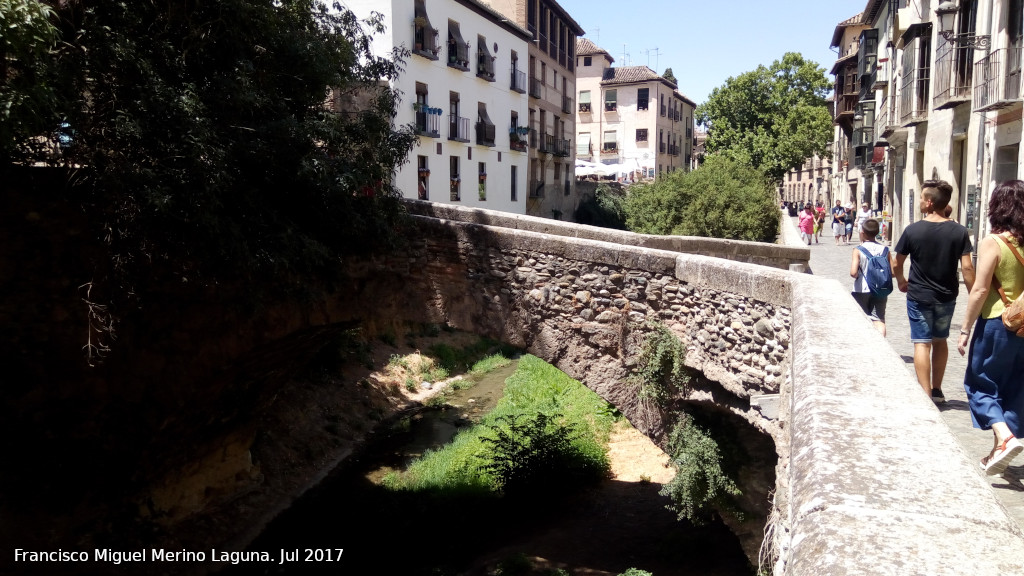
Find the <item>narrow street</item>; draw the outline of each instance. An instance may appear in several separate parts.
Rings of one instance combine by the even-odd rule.
[[[978,460],[992,448],[992,433],[973,428],[963,383],[967,360],[956,351],[956,335],[960,329],[967,300],[967,288],[962,283],[950,331],[949,348],[950,353],[942,388],[947,401],[938,407],[944,419],[972,460]],[[837,246],[829,228],[822,233],[821,242],[810,246],[810,266],[812,274],[836,280],[848,291],[852,289],[853,280],[849,275],[851,253],[856,244]],[[889,296],[886,314],[887,340],[892,347],[904,360],[908,371],[914,375],[913,348],[906,311],[906,295],[897,289]],[[1024,528],[1024,458],[1020,458],[1001,476],[987,477],[1000,501],[1017,523]],[[854,322],[869,322],[865,317],[840,319],[822,319],[834,323],[839,331]],[[871,359],[850,357],[850,362],[871,365]],[[791,218],[795,237],[796,218]],[[905,269],[909,273],[909,259]],[[885,378],[885,374],[879,374],[878,378]]]

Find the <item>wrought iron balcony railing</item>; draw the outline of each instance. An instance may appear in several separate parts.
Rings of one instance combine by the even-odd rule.
[[[439,122],[440,116],[421,110],[415,112],[415,132],[417,135],[437,138],[439,137]]]
[[[973,63],[974,49],[967,45],[963,45],[955,41],[943,43],[936,54],[935,73],[935,91],[933,105],[936,109],[950,108],[971,100]]]
[[[429,26],[429,22],[423,21],[414,21],[414,40],[412,53],[433,60],[437,60],[440,52],[440,46],[438,38],[439,31]]]
[[[527,88],[526,75],[524,71],[514,69],[511,71],[510,84],[510,89],[519,93],[525,93]]]
[[[449,125],[448,139],[451,140],[466,143],[470,142],[470,122],[469,118],[449,115],[448,127]]]
[[[1022,100],[1021,95],[1021,46],[1012,46],[1008,49],[993,50],[989,55],[977,62],[974,69],[973,110],[977,112],[982,112],[1004,108]]]
[[[476,128],[477,144],[485,146],[495,146],[496,129],[495,124],[484,122],[476,122]]]

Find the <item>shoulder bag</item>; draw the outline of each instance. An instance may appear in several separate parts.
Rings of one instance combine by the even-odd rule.
[[[997,278],[993,274],[992,284],[997,290],[1005,306],[1005,309],[1001,316],[1002,322],[1005,328],[1010,331],[1015,333],[1017,337],[1024,337],[1024,299],[1019,295],[1014,301],[1010,301],[1006,295],[1004,290]],[[996,238],[1008,247],[1021,265],[1024,266],[1024,258],[1016,248],[999,235],[995,235]]]

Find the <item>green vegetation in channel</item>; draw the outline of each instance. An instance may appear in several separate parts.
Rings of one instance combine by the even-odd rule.
[[[531,355],[520,358],[518,369],[506,382],[505,393],[495,408],[478,425],[459,433],[446,447],[427,453],[403,472],[389,474],[384,480],[384,486],[395,490],[438,491],[452,495],[459,494],[497,495],[503,493],[532,494],[537,487],[549,495],[576,488],[582,483],[604,477],[609,469],[606,446],[615,417],[601,398],[554,367]]]

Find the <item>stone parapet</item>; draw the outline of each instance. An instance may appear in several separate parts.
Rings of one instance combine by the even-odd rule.
[[[804,271],[810,258],[807,247],[790,243],[770,244],[765,243],[695,237],[645,235],[536,217],[415,200],[406,200],[406,206],[411,214],[462,222],[468,222],[503,228],[516,229],[565,237],[581,238],[683,253],[696,254],[788,270]]]

